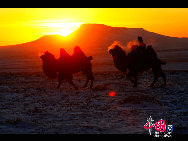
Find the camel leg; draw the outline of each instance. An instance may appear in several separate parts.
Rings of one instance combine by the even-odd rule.
[[[86,87],[89,81],[89,77],[87,77],[86,84],[85,82],[84,89]]]
[[[94,76],[92,74],[91,81],[90,88],[92,88],[94,79]]]
[[[58,89],[59,89],[62,82],[62,81],[63,80],[59,81],[57,88]]]
[[[58,89],[59,89],[61,84],[63,80],[63,76],[60,72],[58,75],[58,83],[59,81],[57,88]]]
[[[90,79],[91,81],[90,87],[91,89],[93,84],[94,78],[93,73],[91,76],[87,76],[87,78],[86,82],[84,86],[84,89],[86,87]]]
[[[135,80],[134,80],[131,78],[131,74],[129,73],[128,72],[127,77],[135,86]]]
[[[134,83],[134,87],[137,87],[137,82],[138,80],[137,76],[137,72],[134,76],[134,81],[135,79]]]
[[[78,87],[74,84],[72,80],[73,78],[74,77],[70,74],[69,76],[68,74],[66,78],[69,83],[74,86],[75,89],[78,90]]]
[[[126,72],[123,72],[121,76],[118,78],[121,79],[125,78],[126,74]]]
[[[164,82],[164,86],[166,86],[166,76],[162,70],[163,69],[160,69],[160,73],[159,71],[161,77],[162,77]]]
[[[78,90],[78,87],[74,84],[72,80],[69,80],[68,82],[73,85],[76,90]]]
[[[156,82],[158,81],[159,73],[157,72],[153,72],[154,74],[154,78],[153,83],[148,87],[153,87]]]

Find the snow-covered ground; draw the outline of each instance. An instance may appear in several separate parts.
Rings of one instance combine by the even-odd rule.
[[[166,124],[175,126],[172,135],[178,133],[183,134],[188,133],[188,125],[187,121],[188,117],[188,71],[165,71],[167,78],[167,87],[160,87],[163,83],[161,77],[153,89],[147,86],[154,80],[151,71],[142,73],[139,78],[139,84],[137,88],[133,88],[133,84],[125,78],[123,78],[123,74],[117,71],[103,71],[95,72],[95,81],[93,89],[86,88],[82,88],[85,82],[86,77],[79,73],[74,76],[74,81],[80,88],[79,90],[75,90],[69,83],[63,82],[59,90],[56,88],[57,84],[57,80],[48,79],[42,72],[29,72],[25,73],[19,72],[0,72],[0,134],[11,133],[15,134],[24,133],[58,133],[63,134],[76,133],[74,134],[100,133],[113,134],[111,133],[124,134],[149,134],[148,130],[143,129],[150,115],[155,122],[161,119],[165,120]],[[115,91],[115,96],[113,97],[109,96],[109,92]]]

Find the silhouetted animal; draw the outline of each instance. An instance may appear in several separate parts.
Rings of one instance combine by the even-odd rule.
[[[150,87],[153,87],[156,82],[157,81],[159,76],[163,76],[162,77],[164,81],[164,85],[166,85],[166,77],[161,68],[161,65],[165,65],[167,63],[165,62],[164,62],[159,59],[158,58],[156,53],[152,47],[153,46],[148,46],[144,53],[145,54],[140,54],[140,53],[137,47],[133,46],[132,48],[136,49],[132,51],[127,55],[126,52],[119,46],[117,45],[113,47],[115,48],[109,50],[109,53],[112,55],[114,64],[117,69],[125,73],[126,71],[127,73],[127,77],[130,81],[134,83],[134,87],[137,87],[137,80],[138,80],[137,76],[138,72],[142,72],[150,69],[151,68],[154,75],[154,80]]]
[[[85,84],[84,87],[86,87],[90,79],[91,81],[90,89],[92,87],[94,79],[92,68],[91,60],[93,59],[92,56],[87,57],[80,48],[81,47],[76,46],[74,49],[74,52],[72,56],[69,55],[64,49],[60,49],[60,55],[59,59],[56,59],[53,54],[52,54],[47,51],[44,55],[40,56],[41,60],[42,58],[43,66],[43,70],[45,74],[49,77],[54,79],[57,78],[59,82],[57,88],[60,88],[60,86],[62,82],[64,79],[68,81],[69,83],[73,85],[75,89],[78,89],[78,87],[74,84],[72,80],[73,78],[73,74],[74,74],[81,71],[83,74],[87,76],[87,79]]]

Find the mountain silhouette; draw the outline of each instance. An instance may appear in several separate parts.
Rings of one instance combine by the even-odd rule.
[[[186,52],[179,57],[174,60],[179,61],[188,61],[187,55],[188,49],[187,44],[188,46],[188,38],[183,38],[171,37],[162,35],[152,32],[150,32],[142,28],[135,28],[117,27],[113,27],[102,24],[82,24],[79,28],[69,35],[65,37],[58,35],[46,35],[34,41],[29,42],[15,45],[3,46],[0,47],[0,58],[39,58],[39,55],[43,53],[48,50],[50,52],[54,54],[58,57],[60,48],[64,48],[71,54],[75,46],[80,46],[85,53],[94,57],[94,62],[100,64],[108,64],[112,63],[111,61],[111,57],[108,52],[108,47],[115,41],[119,41],[122,45],[126,46],[129,41],[137,40],[137,36],[142,36],[144,41],[148,45],[152,45],[154,49],[158,52],[160,56],[168,61],[173,59],[170,54],[178,51],[182,51]]]
[[[171,50],[188,49],[187,45],[188,43],[188,38],[184,38],[170,37],[151,32],[147,31],[142,28],[136,28],[114,27],[108,26],[101,24],[82,24],[79,29],[78,29],[71,34],[69,35],[69,39],[67,40],[63,36],[57,35],[45,35],[38,39],[37,40],[21,44],[5,46],[1,46],[0,48],[0,57],[2,57],[1,55],[6,56],[12,55],[13,56],[23,56],[24,54],[28,56],[34,56],[38,55],[38,53],[46,51],[46,50],[51,51],[55,53],[59,52],[59,48],[64,48],[71,51],[76,45],[80,46],[82,49],[89,53],[95,54],[96,52],[100,53],[107,51],[107,47],[111,45],[114,41],[119,41],[124,45],[126,46],[126,43],[133,40],[136,40],[138,35],[143,37],[144,41],[148,44],[152,44],[155,49],[159,51],[166,50]]]

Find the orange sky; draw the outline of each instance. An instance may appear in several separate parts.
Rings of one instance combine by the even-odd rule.
[[[149,31],[158,33],[164,35],[175,37],[188,37],[188,8],[0,8],[0,45],[9,45],[27,42],[30,41],[35,40],[44,35],[49,34],[59,34],[65,36],[69,34],[79,27],[83,23],[97,23],[104,24],[112,26],[116,26],[136,28],[143,28]]]

